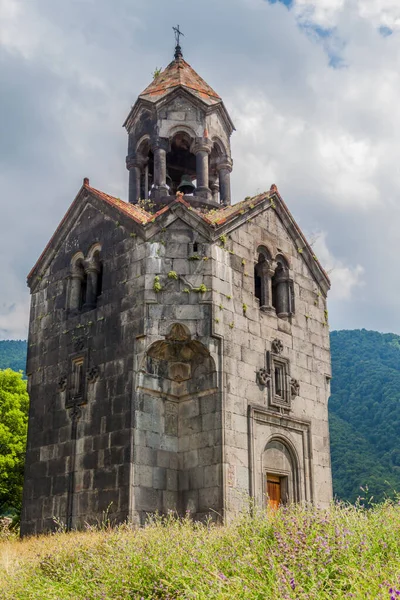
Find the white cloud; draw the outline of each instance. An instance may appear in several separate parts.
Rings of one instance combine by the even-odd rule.
[[[295,0],[295,10],[300,21],[311,21],[323,27],[331,27],[335,25],[340,12],[344,10],[345,4],[345,0]]]
[[[400,27],[400,8],[398,0],[358,0],[354,1],[348,0],[295,0],[294,6],[294,10],[297,17],[302,23],[311,23],[329,29],[338,25],[342,17],[348,17],[349,14],[353,14],[369,22],[377,27],[384,26],[392,29],[396,29]]]
[[[398,0],[358,0],[358,7],[361,17],[369,20],[378,25],[388,27],[392,29],[396,29],[400,27],[400,8]]]
[[[7,287],[2,286],[0,300],[0,339],[25,339],[27,334],[27,328],[29,316],[29,302],[30,300],[28,290],[24,284],[23,279],[18,277],[13,269],[9,268],[2,276],[7,283]]]
[[[20,320],[27,322],[25,277],[76,193],[84,176],[89,176],[94,186],[126,198],[127,174],[124,163],[127,139],[121,125],[137,95],[148,83],[155,67],[169,63],[173,49],[172,25],[178,21],[187,35],[182,41],[185,58],[221,94],[237,128],[232,141],[234,165],[232,185],[234,201],[276,184],[302,229],[326,232],[316,251],[324,266],[333,268],[329,310],[331,326],[389,329],[396,323],[400,283],[396,259],[400,221],[400,171],[397,164],[400,153],[400,72],[400,33],[384,38],[377,29],[383,24],[396,30],[400,5],[391,0],[295,0],[293,9],[259,0],[204,0],[201,4],[176,0],[118,0],[84,0],[65,2],[50,0],[0,0],[0,78],[2,83],[0,133],[0,204],[3,218],[0,223],[0,337],[20,334]],[[312,26],[335,30],[334,36],[323,37]],[[332,68],[332,56],[340,53],[342,68]]]
[[[363,266],[359,264],[352,266],[346,265],[329,250],[326,240],[327,236],[326,232],[320,232],[314,236],[315,240],[313,244],[313,249],[327,271],[332,285],[328,298],[332,301],[337,301],[350,300],[358,287],[365,285],[364,277],[365,270]]]

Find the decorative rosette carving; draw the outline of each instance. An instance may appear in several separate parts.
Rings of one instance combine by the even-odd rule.
[[[64,373],[63,375],[61,375],[58,381],[58,388],[60,392],[62,392],[66,390],[67,382],[67,377]]]
[[[277,338],[272,341],[271,345],[273,353],[280,355],[283,351],[284,347],[282,342],[278,339]]]
[[[83,337],[78,337],[74,342],[74,348],[75,352],[79,352],[83,350],[85,348],[86,342],[85,338]]]
[[[291,397],[294,398],[298,396],[299,396],[300,390],[300,385],[298,380],[291,377],[290,384]]]
[[[99,371],[98,367],[94,366],[91,366],[87,371],[87,380],[89,383],[93,383],[98,379],[99,375]]]
[[[257,380],[260,385],[264,387],[266,387],[269,383],[271,379],[271,377],[267,370],[264,368],[262,368],[257,371]]]

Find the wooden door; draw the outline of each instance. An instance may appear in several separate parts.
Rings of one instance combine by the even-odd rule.
[[[274,510],[278,509],[281,502],[281,478],[278,476],[267,474],[267,489],[268,507]]]

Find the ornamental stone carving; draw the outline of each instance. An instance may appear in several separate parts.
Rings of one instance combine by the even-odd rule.
[[[264,368],[262,368],[258,370],[257,375],[257,380],[260,385],[264,387],[268,385],[271,379],[271,377],[267,370]]]
[[[78,338],[74,340],[74,348],[75,352],[77,352],[81,351],[85,348],[86,342],[85,338],[83,337],[78,337]]]
[[[92,367],[90,367],[87,372],[87,380],[89,383],[93,383],[98,379],[99,375],[99,371],[98,367],[94,366]]]
[[[64,392],[66,390],[67,382],[67,376],[63,374],[59,379],[57,384],[60,392]]]
[[[290,384],[291,397],[294,398],[298,396],[300,392],[300,385],[298,380],[291,377]]]
[[[271,344],[272,350],[273,353],[279,355],[281,354],[284,348],[283,343],[277,338],[273,340]]]

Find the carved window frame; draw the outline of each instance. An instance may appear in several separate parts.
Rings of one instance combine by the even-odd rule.
[[[291,409],[290,369],[290,360],[272,352],[267,352],[267,367],[271,378],[269,388],[269,405],[276,408]],[[280,387],[278,391],[277,387],[277,379],[276,374],[278,371],[280,382]]]
[[[83,351],[77,352],[71,355],[69,360],[70,364],[68,379],[66,403],[66,409],[78,404],[85,404],[87,400],[87,379],[86,375],[88,364],[88,354],[87,349]],[[80,394],[76,393],[76,386],[77,366],[80,366],[80,375],[79,373],[80,381],[79,385],[80,387]]]

